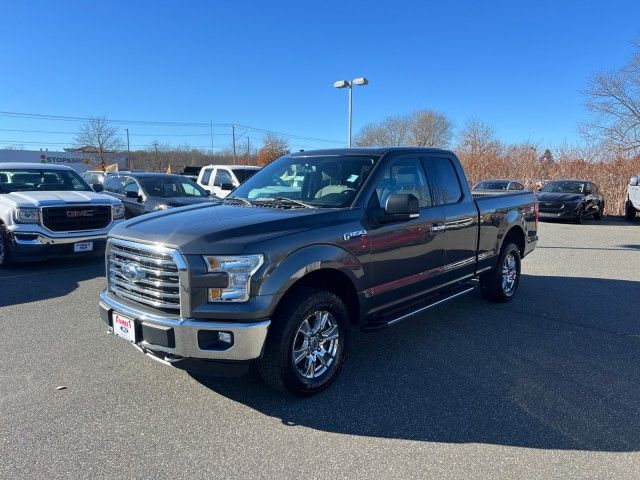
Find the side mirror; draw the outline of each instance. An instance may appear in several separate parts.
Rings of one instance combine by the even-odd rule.
[[[104,191],[104,186],[101,184],[97,183],[92,185],[93,190],[98,193]]]
[[[632,176],[629,184],[632,186],[638,186],[640,183],[640,177],[636,176]]]
[[[233,184],[231,183],[222,183],[220,186],[221,190],[228,191],[230,191],[234,189],[235,188]]]
[[[126,192],[126,197],[128,198],[137,199],[138,201],[142,201],[142,195],[139,194],[139,192],[129,191]]]
[[[392,194],[387,199],[384,209],[380,209],[377,220],[382,223],[387,223],[399,221],[404,221],[415,218],[419,215],[419,200],[412,194]]]

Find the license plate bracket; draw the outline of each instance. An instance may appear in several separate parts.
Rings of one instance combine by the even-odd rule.
[[[91,241],[87,241],[85,242],[78,242],[74,243],[74,253],[93,251],[93,242]]]
[[[115,312],[113,312],[112,315],[113,331],[115,335],[124,339],[132,343],[136,343],[136,328],[134,319],[130,317],[125,316]]]

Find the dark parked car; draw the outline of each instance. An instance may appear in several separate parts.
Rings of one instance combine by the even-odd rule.
[[[473,186],[472,190],[501,190],[518,191],[525,190],[524,185],[519,182],[515,180],[503,179],[493,179],[491,180],[484,180],[479,182],[474,186]]]
[[[477,280],[485,298],[504,303],[514,298],[520,279],[521,259],[533,250],[537,239],[537,199],[529,191],[472,194],[458,158],[450,151],[422,148],[382,148],[378,149],[345,149],[301,152],[281,157],[257,172],[217,205],[194,205],[125,223],[111,232],[107,256],[110,271],[107,289],[100,296],[101,317],[113,333],[168,365],[193,371],[239,373],[255,360],[262,376],[269,384],[299,395],[310,395],[327,387],[339,372],[347,356],[350,326],[379,331],[474,290]]]
[[[604,199],[595,184],[586,180],[557,180],[549,183],[537,193],[539,204],[540,219],[566,219],[581,223],[584,217],[591,216],[597,220],[601,219],[604,211]]]
[[[188,178],[180,175],[148,172],[114,176],[108,176],[104,183],[104,192],[121,200],[125,207],[126,218],[131,218],[143,214],[175,207],[215,201],[217,197],[211,197],[207,191]]]

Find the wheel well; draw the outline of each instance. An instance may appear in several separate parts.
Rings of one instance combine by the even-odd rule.
[[[356,289],[349,277],[344,273],[335,269],[327,268],[313,271],[303,277],[294,283],[285,294],[283,300],[291,291],[300,286],[313,287],[330,291],[338,296],[344,301],[349,313],[351,323],[355,324],[359,323],[360,313],[360,309],[358,297]]]
[[[517,245],[521,256],[524,256],[525,248],[525,239],[524,232],[519,226],[514,226],[506,234],[502,243],[503,246],[508,244],[508,243],[512,242]]]

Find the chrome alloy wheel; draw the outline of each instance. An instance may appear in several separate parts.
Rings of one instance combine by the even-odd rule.
[[[306,379],[316,379],[322,376],[335,361],[339,343],[339,330],[337,322],[331,313],[325,310],[320,310],[312,313],[301,323],[294,337],[292,349],[292,361],[298,373]]]
[[[505,258],[503,263],[502,270],[502,288],[505,295],[510,296],[514,293],[518,276],[517,261],[513,253],[509,253]]]

